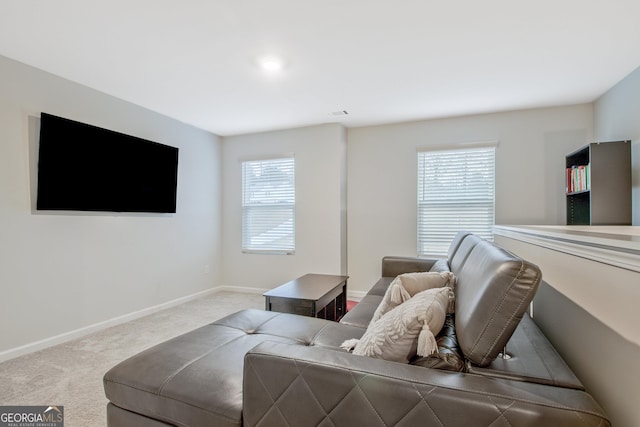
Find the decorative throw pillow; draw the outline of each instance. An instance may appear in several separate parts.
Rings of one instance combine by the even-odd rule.
[[[379,319],[386,313],[418,293],[427,289],[440,288],[445,286],[454,287],[455,281],[455,276],[450,272],[417,272],[415,273],[407,273],[397,276],[391,283],[387,289],[371,320],[373,322]]]
[[[397,362],[408,363],[415,355],[426,356],[437,351],[435,336],[443,326],[448,308],[453,306],[450,302],[454,297],[453,289],[449,287],[443,287],[426,290],[418,293],[407,301],[388,312],[375,322],[371,323],[360,339],[347,340],[341,344],[342,348],[349,350],[353,348],[353,354],[373,357]]]

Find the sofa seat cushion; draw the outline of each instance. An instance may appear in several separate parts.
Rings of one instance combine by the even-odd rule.
[[[365,333],[366,329],[362,327],[333,322],[329,322],[323,329],[318,332],[309,345],[312,346],[326,348],[338,351],[345,352],[346,350],[340,347],[342,343],[346,340],[354,338],[360,338]]]
[[[376,295],[368,294],[360,300],[350,311],[346,313],[340,321],[341,324],[349,325],[362,328],[367,328],[377,308],[383,299],[383,295]],[[387,287],[390,282],[391,282],[392,278],[382,278],[386,280]]]
[[[526,312],[506,346],[508,358],[498,357],[485,367],[480,367],[469,363],[468,372],[491,377],[530,382],[580,390],[584,390],[584,386],[567,365],[548,340]]]
[[[267,341],[272,341],[305,346],[311,344],[322,329],[332,322],[320,319],[258,310],[244,310],[148,349],[120,363],[105,374],[104,385],[106,396],[115,405],[123,409],[172,424],[195,426],[242,426],[242,383],[244,355],[258,344]]]

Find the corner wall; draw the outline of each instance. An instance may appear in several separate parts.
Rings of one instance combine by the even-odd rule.
[[[640,69],[639,67],[598,99],[595,103],[594,111],[595,131],[596,141],[632,140],[632,225],[640,225],[640,100]]]
[[[137,106],[4,57],[0,57],[0,228],[0,291],[0,323],[3,331],[0,337],[0,358],[20,354],[20,349],[69,333],[210,289],[220,282],[221,275],[220,140],[217,136]],[[177,213],[168,215],[64,212],[49,214],[32,211],[32,204],[37,151],[29,148],[29,140],[34,141],[34,125],[42,111],[174,146],[179,148],[179,167]]]
[[[560,291],[570,285],[587,293],[590,286],[609,290],[609,281],[623,293],[627,301],[638,301],[637,280],[631,272],[593,263],[587,263],[584,259],[554,252],[502,238],[501,243],[507,248],[539,265],[547,282],[538,292],[534,306],[535,321],[609,415],[614,425],[622,427],[639,425],[640,417],[634,393],[640,385],[640,372],[634,364],[640,357],[640,347],[587,311],[575,301]],[[599,98],[594,104],[594,141],[632,140],[632,225],[640,226],[640,120],[640,67]],[[616,304],[614,300],[602,302]],[[607,280],[597,279],[605,275]]]

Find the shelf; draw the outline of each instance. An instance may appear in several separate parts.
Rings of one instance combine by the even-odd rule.
[[[577,195],[586,193],[590,193],[591,190],[589,189],[586,190],[578,191],[567,193],[565,194],[568,196]]]

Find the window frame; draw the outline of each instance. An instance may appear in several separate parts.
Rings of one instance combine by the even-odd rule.
[[[461,230],[470,231],[492,241],[495,222],[495,182],[497,141],[422,147],[417,148],[417,191],[416,252],[419,257],[446,257],[449,244],[457,232]],[[429,180],[436,180],[436,172],[426,170],[429,166],[425,163],[431,154],[431,163],[438,157],[440,162],[458,160],[460,164],[443,164],[441,173],[442,181],[449,184],[443,184],[433,192],[428,192]],[[487,169],[476,169],[479,165],[468,159],[479,154],[487,156],[490,163]],[[472,172],[454,176],[450,174],[456,168],[463,168]],[[491,174],[490,187],[486,178],[478,178],[478,172]],[[477,223],[482,216],[487,216],[487,221]],[[470,184],[475,187],[476,191],[468,192]],[[431,215],[433,220],[426,219],[425,215]],[[451,213],[456,211],[457,215],[452,217]],[[430,206],[432,207],[429,212],[425,212]],[[456,188],[451,184],[455,182]]]
[[[254,254],[294,255],[296,247],[296,161],[293,153],[265,157],[241,159],[241,253]],[[259,180],[248,182],[248,168],[251,167],[263,170],[270,167],[282,167],[283,165],[286,169],[285,173],[291,173],[291,186],[287,188],[282,188],[277,191],[282,193],[280,197],[256,196],[252,202],[248,190],[251,185],[259,187]],[[281,235],[290,242],[286,244],[267,245],[263,246],[258,243],[250,243],[250,239],[259,237],[260,233],[251,235],[251,227],[258,227],[257,221],[262,221],[266,229],[262,234],[272,233],[278,227],[286,222],[292,222],[284,227],[291,231]],[[286,221],[278,224],[276,218],[269,218],[270,214],[263,214],[258,212],[285,208],[290,211],[290,216]],[[266,180],[261,183],[265,185],[276,183],[276,178],[272,181]],[[279,166],[274,166],[274,163],[283,163]],[[271,220],[274,224],[267,224]],[[273,235],[278,236],[278,231]],[[252,222],[252,218],[258,219]]]

